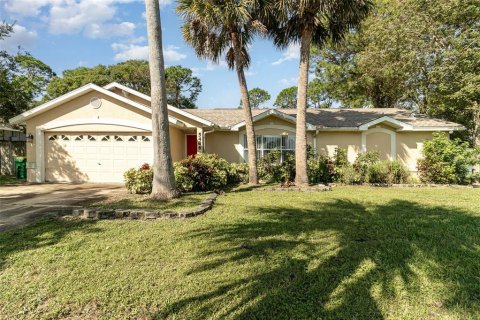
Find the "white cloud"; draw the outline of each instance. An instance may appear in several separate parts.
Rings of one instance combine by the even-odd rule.
[[[131,35],[135,29],[135,25],[131,22],[125,21],[115,21],[118,4],[138,1],[140,0],[4,0],[3,9],[13,15],[31,17],[39,17],[41,21],[47,24],[50,32],[54,34],[74,34],[81,33],[90,38],[103,38],[119,36]]]
[[[163,51],[165,61],[169,62],[173,62],[182,60],[186,58],[188,56],[187,55],[178,51],[180,48],[172,45],[168,45]]]
[[[135,28],[135,24],[128,22],[123,22],[118,24],[104,24],[102,25],[94,23],[86,27],[85,31],[85,35],[90,38],[108,38],[114,36],[128,36],[133,34]]]
[[[13,27],[13,33],[11,33],[9,37],[4,38],[0,43],[1,43],[0,47],[5,48],[9,53],[13,53],[17,51],[19,46],[24,49],[29,49],[34,42],[37,38],[37,32],[28,30],[23,26],[16,24]]]
[[[220,69],[224,69],[228,68],[226,61],[222,60],[221,60],[217,63],[215,63],[211,61],[207,61],[207,64],[203,67],[194,67],[190,68],[195,76],[201,76],[203,70],[204,71],[209,72],[214,71]]]
[[[300,44],[294,43],[289,45],[288,45],[287,49],[286,49],[281,58],[273,62],[272,65],[277,65],[281,64],[286,61],[291,60],[298,60],[300,56]]]
[[[45,6],[52,2],[51,0],[7,0],[4,5],[4,9],[8,12],[14,14],[22,16],[38,16],[40,13],[40,9]]]
[[[279,83],[283,86],[287,87],[294,86],[298,84],[298,77],[292,77],[290,78],[283,78],[279,80]]]
[[[112,48],[116,53],[113,60],[120,61],[124,61],[132,59],[139,59],[148,60],[148,45],[140,45],[132,43],[113,43]],[[168,45],[163,51],[164,57],[165,62],[174,62],[182,60],[186,58],[186,54],[180,52],[178,47],[172,45]]]

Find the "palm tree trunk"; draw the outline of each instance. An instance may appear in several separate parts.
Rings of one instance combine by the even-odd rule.
[[[161,24],[159,6],[158,0],[145,0],[146,12],[147,28],[149,47],[149,62],[151,85],[152,132],[153,148],[154,153],[153,174],[153,183],[151,197],[158,200],[170,199],[180,195],[176,188],[170,145],[168,113],[167,106],[164,63],[162,45]]]
[[[310,46],[312,38],[312,32],[307,29],[302,32],[300,47],[300,58],[299,73],[298,88],[297,105],[296,128],[296,142],[295,149],[296,171],[295,182],[296,186],[303,186],[308,185],[307,164],[307,144],[306,121],[307,96],[308,84],[308,76],[310,52]]]
[[[473,131],[473,146],[476,147],[480,147],[480,105],[475,101],[472,108],[473,110],[473,126],[474,124]]]
[[[231,32],[231,37],[234,49],[234,55],[236,70],[240,88],[243,112],[246,126],[246,130],[248,150],[249,178],[249,184],[258,185],[257,166],[256,145],[254,128],[248,92],[241,55],[241,45],[236,32]]]

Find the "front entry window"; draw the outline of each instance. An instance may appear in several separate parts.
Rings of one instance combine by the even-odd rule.
[[[257,158],[259,159],[266,155],[274,150],[279,150],[281,153],[281,162],[285,159],[286,154],[290,153],[294,153],[295,149],[295,136],[285,135],[256,135],[256,140]],[[245,134],[244,137],[244,159],[246,160],[248,157],[248,152],[247,139]]]

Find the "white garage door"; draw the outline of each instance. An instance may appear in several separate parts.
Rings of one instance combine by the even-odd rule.
[[[153,160],[153,148],[150,134],[143,134],[107,133],[103,134],[93,133],[45,133],[45,180],[52,182],[123,182],[123,172],[133,167],[137,168],[145,163],[151,164]]]

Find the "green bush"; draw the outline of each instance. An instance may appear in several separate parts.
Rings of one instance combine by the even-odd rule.
[[[348,159],[347,156],[347,149],[341,148],[337,148],[335,149],[334,158],[334,162],[336,167],[341,167],[349,165]]]
[[[420,178],[422,182],[431,183],[447,184],[451,183],[460,184],[464,184],[469,182],[469,167],[475,164],[478,160],[478,151],[474,150],[469,150],[467,142],[463,142],[458,139],[450,140],[446,134],[442,133],[434,133],[432,139],[424,141],[423,152],[423,158],[419,160],[417,164]]]
[[[367,151],[369,152],[361,153],[359,154],[353,164],[354,168],[358,175],[359,181],[357,182],[361,183],[368,182],[368,168],[381,160],[378,152],[376,151]]]
[[[174,163],[174,171],[177,187],[181,192],[200,191],[208,191],[225,187],[228,185],[243,182],[248,182],[248,164],[231,164],[216,155],[210,154],[198,154],[194,157],[190,157]],[[129,192],[134,193],[150,193],[152,189],[153,172],[148,164],[144,164],[141,168],[137,169],[133,168],[124,173],[125,184]]]
[[[357,184],[361,183],[361,178],[357,171],[356,171],[354,166],[350,164],[347,164],[347,165],[340,167],[336,169],[335,182],[351,185],[352,184]]]
[[[124,173],[124,177],[125,185],[127,189],[130,193],[138,194],[151,193],[152,187],[153,176],[153,172],[149,164],[143,164],[139,169],[132,168],[128,170]]]
[[[386,160],[377,162],[370,165],[367,170],[367,176],[366,180],[370,183],[379,183],[392,184],[407,183],[409,177],[409,173],[407,168],[403,164],[398,161],[390,161]]]
[[[207,191],[225,187],[230,184],[239,182],[241,178],[238,171],[232,168],[231,164],[224,159],[214,154],[198,154],[194,157],[189,157],[174,164],[175,177],[178,189],[184,192],[197,191]]]
[[[309,181],[309,183],[315,184],[318,183],[322,183],[327,184],[333,182],[335,178],[336,170],[335,172],[336,167],[335,162],[327,156],[321,155],[317,157],[310,157],[307,161],[307,170]]]
[[[247,163],[230,163],[230,171],[229,176],[231,179],[231,183],[248,183],[249,181],[249,167]]]
[[[396,160],[394,161],[389,161],[389,183],[397,184],[404,183],[408,183],[410,179],[410,173],[407,167],[400,162]]]
[[[269,182],[276,182],[285,183],[294,181],[295,177],[295,158],[294,154],[290,153],[284,154],[284,158],[281,162],[281,152],[278,150],[273,150],[258,160],[257,164],[258,174],[260,179]]]
[[[366,178],[365,180],[370,183],[388,183],[389,177],[389,172],[388,165],[385,161],[381,161],[372,164],[367,167],[367,173]]]

